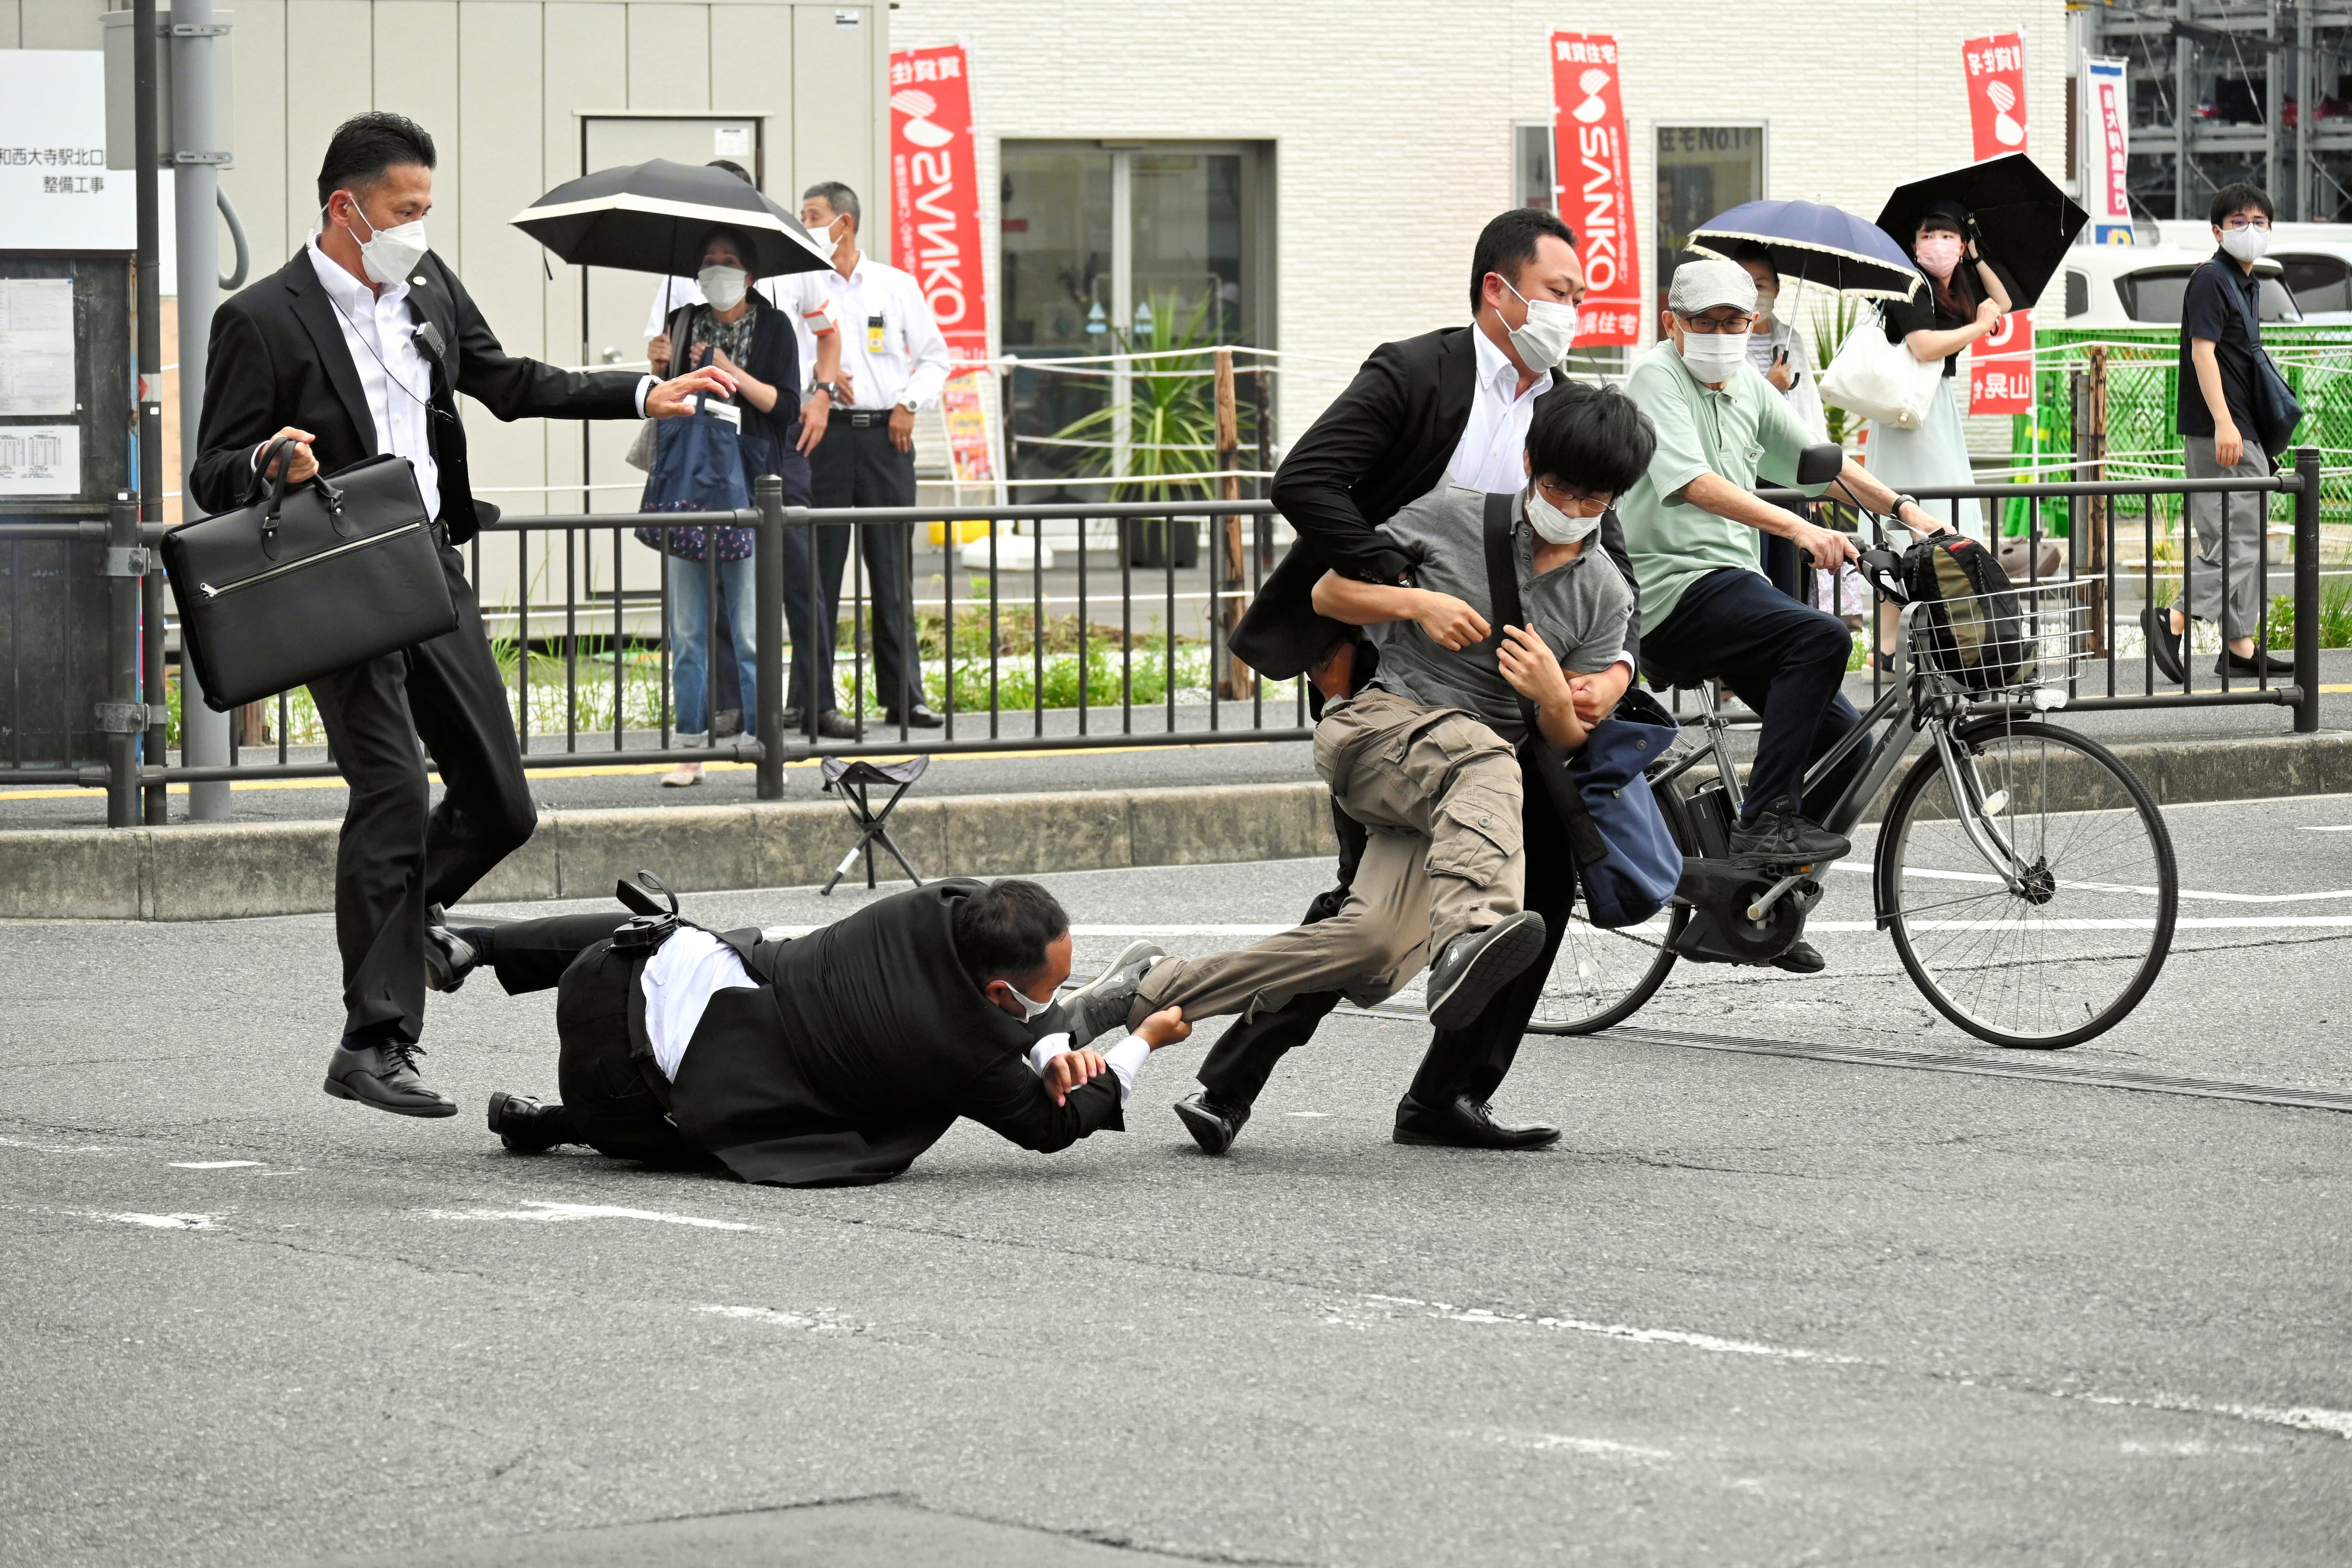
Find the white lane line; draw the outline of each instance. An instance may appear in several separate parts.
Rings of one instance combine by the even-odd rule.
[[[47,1143],[17,1138],[0,1136],[0,1147],[21,1149],[26,1151],[55,1154],[70,1154],[109,1152],[108,1149],[98,1146],[77,1146]]]
[[[99,1215],[94,1217],[150,1228],[168,1230],[210,1230],[218,1228],[211,1216],[201,1214],[185,1213],[158,1214],[128,1212]]]
[[[1570,1331],[1639,1343],[1672,1345],[1713,1352],[1825,1365],[1859,1366],[1902,1373],[1907,1369],[1882,1360],[1683,1331],[1595,1322],[1570,1318],[1463,1307],[1416,1299],[1369,1294],[1360,1299],[1368,1303],[1416,1308],[1431,1318],[1479,1326],[1517,1325]],[[2352,1440],[2352,1412],[2313,1406],[2273,1406],[2231,1403],[2212,1404],[2166,1394],[2132,1397],[2009,1385],[1994,1380],[1934,1371],[1926,1374],[1942,1381],[2011,1394],[2030,1394],[2102,1405],[2230,1419]]]
[[[630,1220],[725,1231],[752,1231],[759,1227],[749,1224],[624,1206],[526,1200],[526,1207],[517,1210],[421,1210],[426,1217],[457,1220],[495,1220],[559,1222],[603,1219]]]
[[[1670,1460],[1675,1457],[1668,1450],[1610,1440],[1539,1432],[1494,1431],[1463,1431],[1456,1436],[1534,1452],[1568,1452],[1588,1457],[1649,1461]]]
[[[824,1335],[853,1335],[866,1333],[871,1325],[840,1321],[823,1309],[815,1316],[761,1307],[708,1303],[696,1303],[692,1309],[695,1312],[737,1320],[755,1321],[776,1327],[798,1330]]]
[[[1909,928],[1916,931],[2058,931],[2153,929],[2153,918],[2121,917],[1996,921],[1913,921]],[[1250,924],[1072,926],[1073,935],[1261,937],[1293,928]],[[2344,915],[2179,917],[2174,922],[2177,929],[2267,929],[2352,927],[2352,912]],[[1810,921],[1806,932],[1865,933],[1879,930],[1873,921]],[[1665,924],[1656,921],[1611,933],[1654,938],[1664,935]]]
[[[169,1162],[172,1168],[193,1170],[217,1170],[239,1168],[259,1168],[263,1163],[250,1160],[226,1160],[201,1162]]]
[[[2320,832],[2352,832],[2352,825],[2298,825],[2298,830]]]

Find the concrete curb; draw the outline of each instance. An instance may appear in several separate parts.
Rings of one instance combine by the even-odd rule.
[[[1174,789],[946,796],[906,801],[892,817],[893,833],[925,875],[983,875],[1316,858],[1334,852],[1319,783]],[[0,919],[209,920],[331,911],[338,825],[307,822],[0,833]],[[843,808],[827,802],[545,813],[534,838],[474,890],[474,902],[604,897],[617,876],[648,867],[684,892],[822,884],[852,841]],[[2352,732],[2205,742],[2127,743],[2114,748],[2165,804],[2352,793]]]
[[[892,834],[927,878],[1311,858],[1335,849],[1319,783],[1208,788],[952,796],[907,800],[891,817]],[[338,823],[303,822],[0,833],[0,918],[205,920],[331,911]],[[543,813],[534,837],[472,892],[473,902],[500,902],[608,896],[616,877],[647,867],[683,892],[822,884],[855,839],[845,809],[830,801],[700,808],[611,809]],[[893,879],[900,875],[885,856],[880,868]]]

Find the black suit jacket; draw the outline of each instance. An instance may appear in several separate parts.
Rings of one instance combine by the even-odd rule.
[[[671,1089],[670,1115],[684,1134],[746,1181],[792,1186],[874,1184],[899,1174],[961,1116],[974,1120],[1027,1149],[1055,1152],[1097,1130],[1124,1130],[1117,1077],[1108,1072],[1074,1090],[1057,1107],[1024,1058],[1038,1032],[990,1004],[955,956],[951,922],[955,906],[982,883],[951,879],[882,900],[800,941],[763,942],[756,931],[724,933],[760,985],[714,994]]]
[[[1270,679],[1286,679],[1303,672],[1337,641],[1357,635],[1355,629],[1312,610],[1312,586],[1328,569],[1370,582],[1396,583],[1412,564],[1372,531],[1442,481],[1474,408],[1476,366],[1475,326],[1465,325],[1378,346],[1349,384],[1287,452],[1273,481],[1272,498],[1300,538],[1265,581],[1232,637],[1235,654]],[[1622,534],[1612,511],[1601,529],[1601,542],[1632,584],[1633,577]],[[1627,652],[1638,658],[1638,614],[1627,631]]]
[[[377,454],[376,432],[335,308],[317,276],[307,244],[284,267],[219,305],[213,320],[196,455],[188,479],[192,500],[208,514],[244,505],[258,491],[252,457],[257,445],[289,425],[310,432],[320,472],[331,475]],[[506,353],[458,279],[437,255],[427,252],[411,276],[409,300],[419,320],[435,327],[444,346],[439,356],[420,343],[434,368],[429,429],[444,520],[452,542],[463,542],[499,513],[471,494],[465,436],[454,394],[474,396],[503,421],[524,417],[624,418],[635,416],[637,372],[570,372]]]

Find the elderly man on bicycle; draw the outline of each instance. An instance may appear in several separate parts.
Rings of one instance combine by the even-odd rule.
[[[1858,723],[1858,712],[1839,692],[1853,645],[1841,619],[1780,593],[1758,568],[1757,531],[1790,539],[1820,569],[1832,570],[1857,554],[1852,539],[1751,494],[1759,482],[1793,483],[1799,456],[1812,438],[1749,363],[1746,338],[1755,321],[1756,288],[1746,268],[1729,261],[1700,258],[1676,268],[1662,320],[1663,341],[1634,364],[1625,387],[1657,431],[1656,450],[1645,476],[1619,500],[1618,510],[1638,584],[1644,660],[1681,682],[1712,677],[1729,686],[1763,721],[1742,815],[1730,838],[1733,858],[1756,865],[1833,860],[1850,852],[1849,841],[1805,815],[1804,770]],[[1833,484],[1864,508],[1892,515],[1923,537],[1945,527],[1848,459]],[[1810,973],[1824,966],[1818,951],[1800,942],[1777,962],[1781,968]],[[1843,780],[1823,781],[1832,795]],[[1860,764],[1858,751],[1841,772]]]

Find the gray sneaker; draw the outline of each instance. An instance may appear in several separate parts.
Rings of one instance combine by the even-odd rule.
[[[1093,979],[1060,999],[1069,1017],[1072,1048],[1081,1048],[1114,1027],[1123,1027],[1139,985],[1153,963],[1167,956],[1158,943],[1139,940],[1129,944]]]

